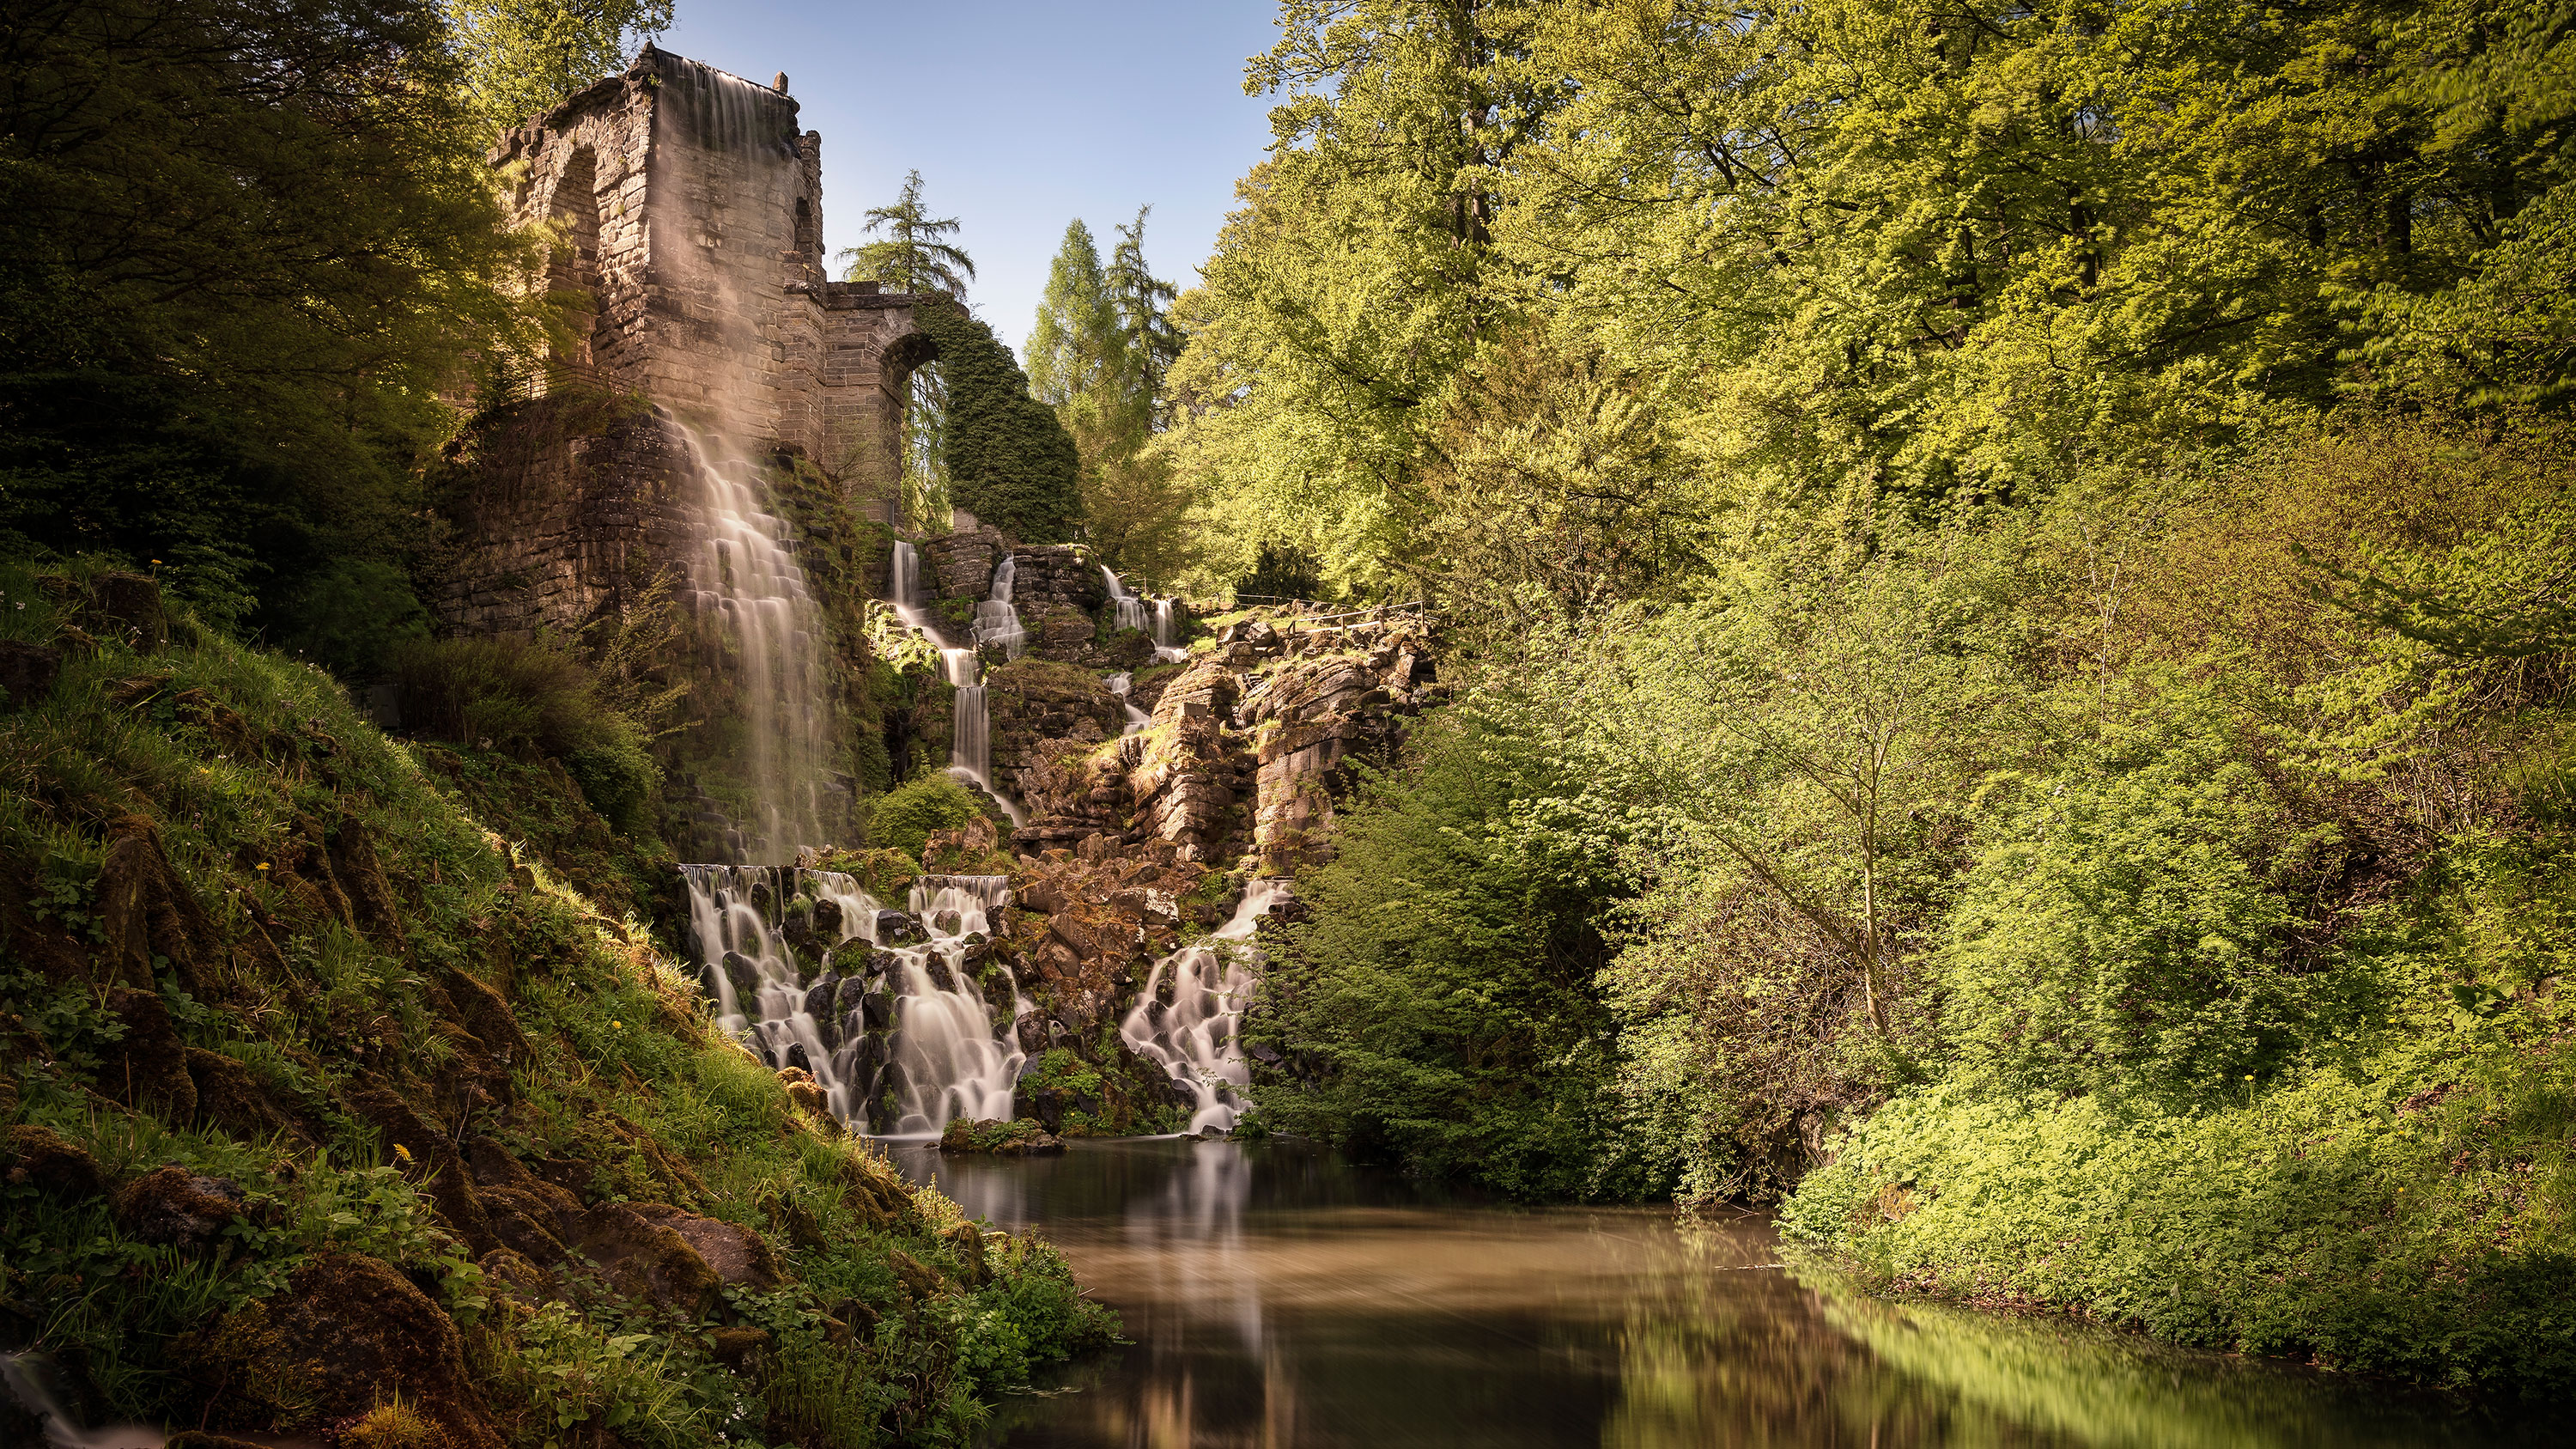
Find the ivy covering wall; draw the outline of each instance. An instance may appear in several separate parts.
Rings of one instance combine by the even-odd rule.
[[[1077,447],[1051,409],[1032,398],[1026,378],[1011,350],[986,325],[957,306],[932,304],[920,308],[918,323],[935,344],[948,393],[946,443],[951,501],[1024,543],[1068,542],[1082,520]]]

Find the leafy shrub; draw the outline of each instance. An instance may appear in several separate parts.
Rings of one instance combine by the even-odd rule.
[[[562,761],[595,810],[624,832],[642,830],[648,803],[662,776],[647,749],[644,729],[602,700],[595,677],[578,659],[549,642],[499,638],[462,638],[407,646],[394,654],[395,674],[402,687],[405,713],[425,732],[474,747],[521,755],[544,755]]]
[[[873,838],[879,845],[902,851],[918,861],[932,832],[959,828],[983,814],[981,802],[958,781],[944,772],[917,777],[878,799],[871,818]]]

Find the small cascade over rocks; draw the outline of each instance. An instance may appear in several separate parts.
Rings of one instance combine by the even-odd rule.
[[[1012,599],[1017,560],[1006,555],[996,567],[989,597],[975,606],[974,641],[980,647],[1001,647],[1007,659],[1018,659],[1026,647],[1027,636]]]
[[[992,799],[1015,826],[1026,823],[1023,811],[993,787],[990,774],[990,730],[987,698],[977,649],[952,647],[932,621],[919,596],[920,562],[915,545],[898,539],[893,546],[889,601],[902,624],[940,650],[944,681],[955,690],[952,711],[952,745],[949,770]],[[1008,581],[997,581],[996,587],[1007,595]],[[1009,627],[1018,630],[1015,614]]]
[[[1238,1035],[1243,1009],[1257,982],[1251,970],[1261,957],[1249,944],[1261,916],[1292,892],[1288,880],[1265,878],[1251,881],[1231,918],[1214,933],[1211,943],[1188,946],[1156,962],[1134,1007],[1120,1023],[1121,1038],[1133,1052],[1161,1066],[1176,1083],[1194,1093],[1197,1103],[1185,1131],[1230,1130],[1246,1104],[1242,1094],[1250,1080]]]
[[[1017,1043],[1016,1021],[1031,1009],[1006,971],[991,971],[974,954],[993,935],[993,921],[1009,898],[1008,878],[1000,876],[923,876],[912,885],[908,903],[924,934],[918,944],[882,951],[896,999],[896,1024],[888,1060],[876,1068],[870,1100],[872,1129],[887,1134],[937,1136],[950,1120],[1009,1117],[1013,1089],[1025,1058]],[[989,993],[979,982],[979,968],[996,980]],[[851,1065],[861,1067],[866,1048],[858,1048]]]
[[[1113,614],[1112,628],[1123,630],[1144,630],[1149,628],[1145,602],[1137,596],[1127,591],[1115,572],[1104,564],[1100,569],[1108,590]]]
[[[1162,598],[1154,601],[1152,620],[1152,634],[1157,662],[1180,662],[1189,659],[1188,651],[1178,644],[1179,621],[1176,601],[1170,598]]]
[[[887,909],[847,874],[807,867],[681,866],[703,989],[717,1005],[719,1023],[777,1070],[804,1070],[822,1090],[831,1114],[856,1129],[882,1134],[935,1136],[952,1118],[1005,1115],[1024,1057],[1017,1044],[1019,1019],[1031,1009],[1006,971],[993,969],[983,948],[1010,890],[1002,876],[924,876],[912,886],[906,912]]]
[[[1111,693],[1119,699],[1125,718],[1122,734],[1134,734],[1149,728],[1152,722],[1151,717],[1135,705],[1132,699],[1133,681],[1132,672],[1122,671],[1108,676],[1106,683]]]

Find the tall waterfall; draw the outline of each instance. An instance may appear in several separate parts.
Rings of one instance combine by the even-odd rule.
[[[1230,920],[1214,934],[1214,943],[1187,947],[1155,963],[1135,1006],[1120,1023],[1121,1037],[1134,1052],[1156,1062],[1197,1096],[1198,1105],[1186,1129],[1194,1133],[1208,1126],[1231,1129],[1243,1106],[1242,1090],[1250,1082],[1237,1034],[1244,1002],[1255,982],[1247,968],[1261,958],[1248,944],[1260,916],[1292,891],[1285,879],[1255,879]]]
[[[1006,1117],[1024,1055],[1018,1047],[1017,1021],[1032,1009],[1005,972],[993,967],[990,991],[979,985],[969,953],[992,933],[992,917],[1009,898],[1005,877],[923,877],[909,893],[910,915],[887,911],[845,874],[811,869],[683,865],[703,986],[718,1003],[719,1022],[776,1067],[799,1067],[813,1074],[834,1114],[864,1132],[936,1134],[955,1116]]]
[[[991,784],[989,718],[977,649],[951,647],[919,599],[919,557],[913,544],[899,540],[894,544],[890,582],[891,602],[900,621],[940,650],[944,680],[955,690],[952,706],[952,747],[949,770],[989,794],[1015,826],[1025,823],[1024,812]],[[1008,613],[1008,628],[1013,637],[1024,637],[1008,597],[1012,564],[1007,558],[997,576],[996,588]],[[976,640],[982,642],[981,605]]]
[[[1175,600],[1168,598],[1155,599],[1152,617],[1152,634],[1157,662],[1178,662],[1188,659],[1187,651],[1177,644],[1178,622]]]
[[[741,695],[746,735],[747,779],[755,818],[741,821],[736,862],[791,862],[802,848],[826,844],[823,799],[829,780],[831,709],[821,612],[790,546],[788,525],[762,507],[753,482],[757,466],[724,446],[720,438],[683,427],[691,447],[700,528],[688,570],[701,625],[715,627],[734,667]]]

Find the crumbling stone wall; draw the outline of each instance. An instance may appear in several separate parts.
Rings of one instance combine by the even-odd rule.
[[[570,633],[632,599],[685,550],[691,524],[685,489],[688,442],[653,409],[629,401],[561,394],[520,405],[486,419],[469,437],[446,513],[464,543],[435,584],[432,606],[453,628],[476,635],[531,635],[541,629]]]
[[[867,283],[831,282],[823,264],[819,133],[797,131],[798,103],[784,92],[648,46],[632,66],[501,137],[487,159],[509,179],[515,222],[552,224],[560,238],[548,271],[549,288],[594,296],[592,326],[556,359],[671,407],[692,424],[719,428],[745,447],[771,443],[800,451],[832,475],[867,488],[880,518],[890,502],[903,388],[911,370],[936,352],[914,323],[914,298]]]

